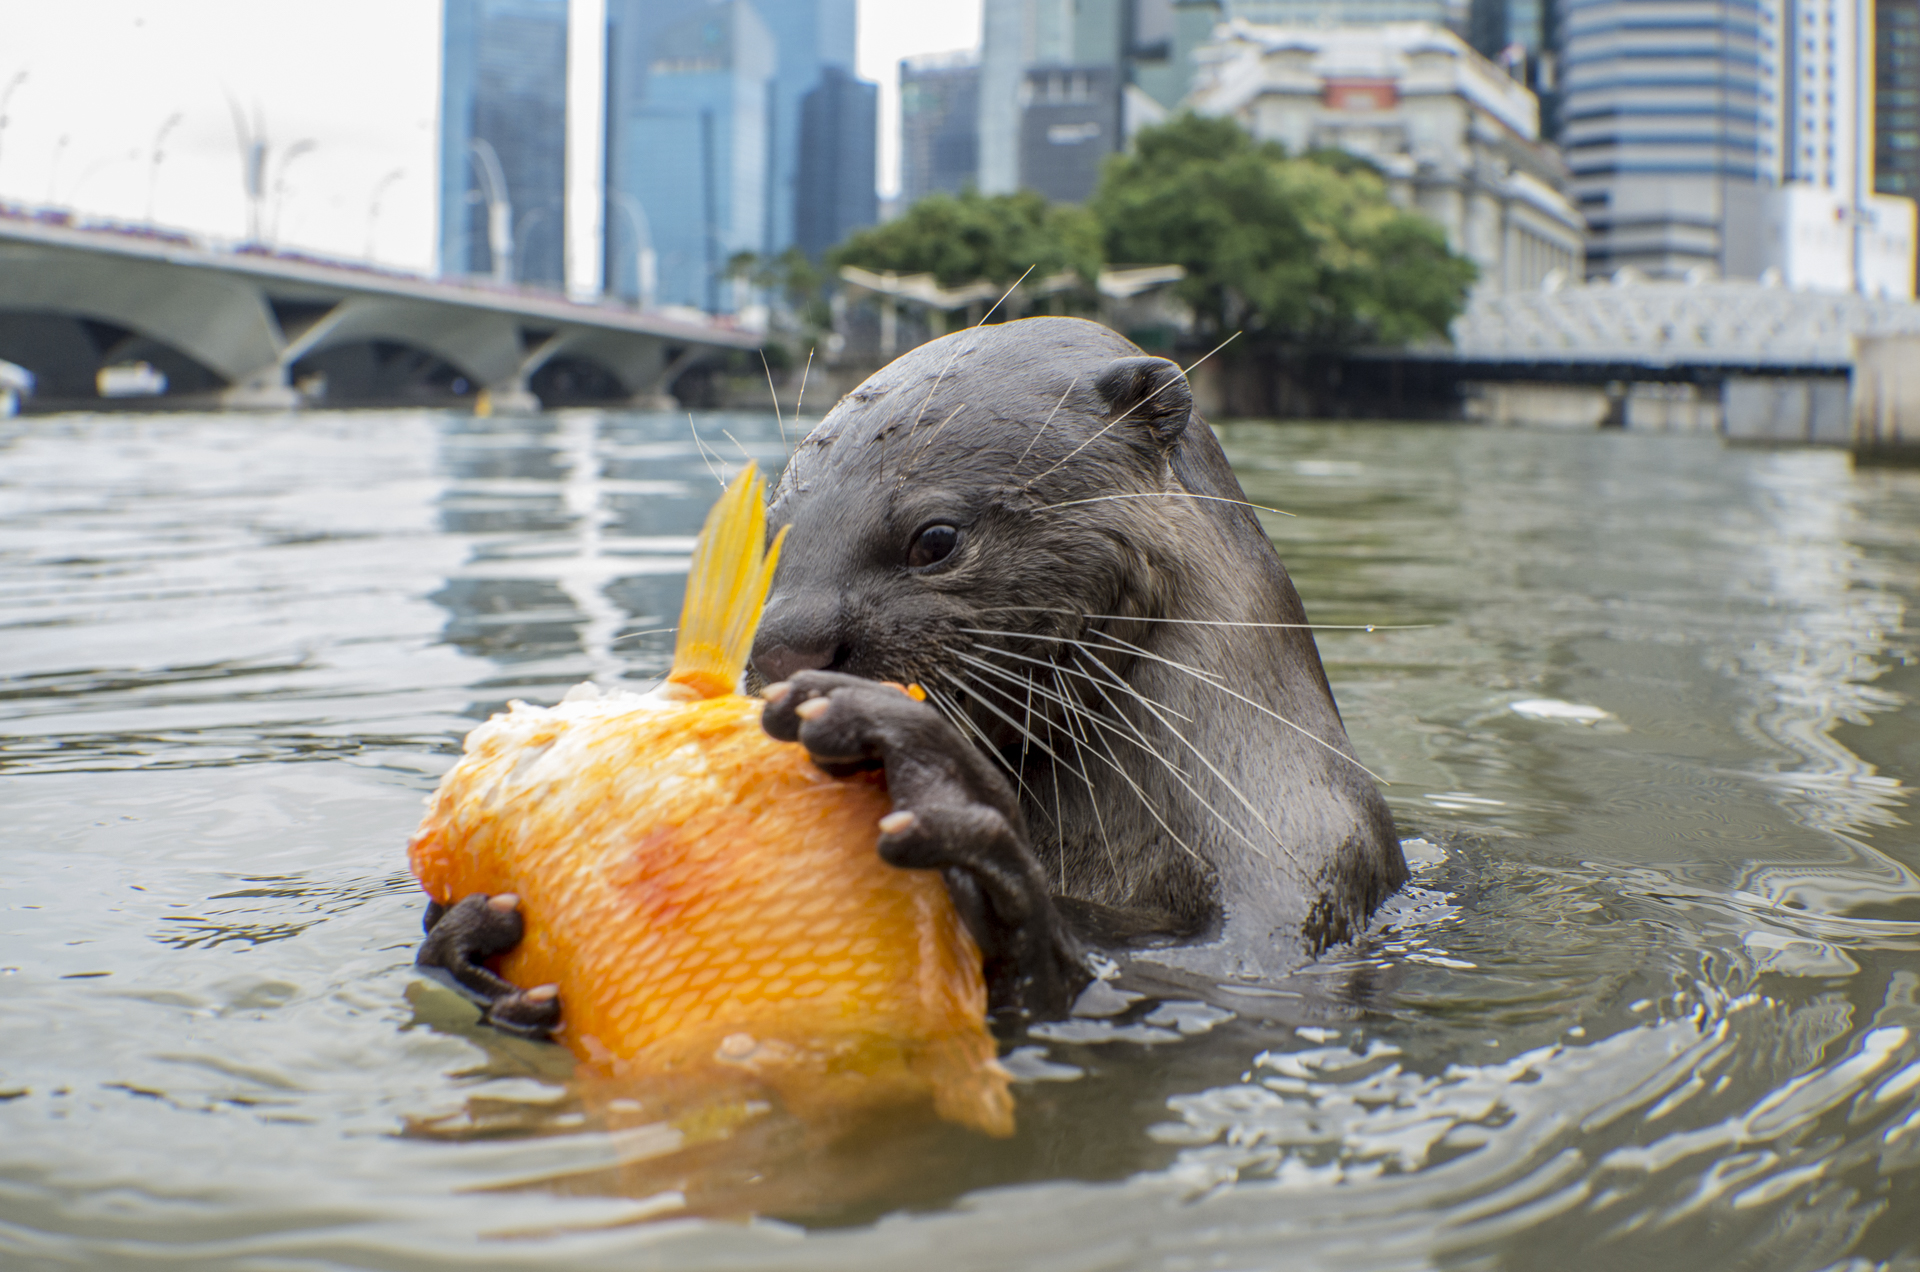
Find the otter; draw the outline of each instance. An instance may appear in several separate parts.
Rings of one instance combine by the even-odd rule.
[[[1101,324],[1073,318],[1034,318],[956,332],[909,351],[850,392],[798,445],[771,499],[768,529],[791,526],[753,650],[749,679],[766,691],[765,728],[801,745],[829,772],[884,766],[895,811],[882,823],[881,855],[902,868],[938,869],[982,951],[993,1011],[1028,1018],[1063,1014],[1091,977],[1089,950],[1115,951],[1201,977],[1262,979],[1287,973],[1363,931],[1372,911],[1408,877],[1389,809],[1349,743],[1298,595],[1175,363],[1152,356]],[[436,963],[472,967],[471,942],[435,933]],[[479,901],[469,908],[492,923],[489,952],[513,935]],[[921,686],[924,703],[881,682]],[[526,1015],[516,998],[503,1024]]]

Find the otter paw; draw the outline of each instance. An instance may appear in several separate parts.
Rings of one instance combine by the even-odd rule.
[[[1063,1014],[1090,976],[1079,942],[1059,914],[1031,849],[1012,786],[991,759],[973,746],[939,712],[885,684],[836,673],[806,671],[768,689],[763,725],[774,738],[802,743],[819,766],[837,775],[884,766],[893,810],[880,824],[879,855],[900,868],[940,870],[958,911],[981,950],[994,1014],[1033,1017]]]
[[[416,956],[416,966],[445,971],[457,985],[487,1007],[484,1019],[504,1031],[527,1037],[546,1037],[559,1023],[560,1007],[555,986],[543,986],[523,991],[484,966],[486,960],[508,952],[522,940],[525,925],[518,909],[519,897],[509,893],[493,895],[475,893],[448,907],[432,901],[426,915],[427,934]]]

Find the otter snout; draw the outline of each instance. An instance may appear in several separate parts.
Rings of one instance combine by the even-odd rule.
[[[776,594],[769,603],[753,645],[750,659],[755,672],[768,684],[783,681],[800,672],[810,670],[840,670],[847,659],[841,607],[822,598]]]
[[[782,644],[764,648],[756,645],[752,655],[753,665],[767,683],[772,684],[786,680],[803,670],[828,670],[836,660],[837,647],[796,648]]]

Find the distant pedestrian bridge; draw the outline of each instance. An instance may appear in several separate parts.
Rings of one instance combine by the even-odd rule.
[[[1594,284],[1479,296],[1454,324],[1451,359],[1523,377],[1530,371],[1571,379],[1686,379],[1746,372],[1771,375],[1845,375],[1853,366],[1857,341],[1867,337],[1920,334],[1920,303],[1865,298],[1855,294],[1796,291],[1751,282]]]
[[[758,347],[760,336],[697,318],[573,303],[559,297],[437,280],[257,250],[216,251],[180,236],[133,227],[75,226],[61,218],[0,207],[0,359],[32,372],[35,404],[73,406],[119,396],[163,397],[183,405],[254,407],[447,401],[485,393],[495,407],[523,409],[576,401],[648,401],[662,396],[683,370],[717,352]]]

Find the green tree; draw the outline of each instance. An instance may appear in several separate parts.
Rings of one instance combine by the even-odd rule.
[[[1114,264],[1181,264],[1189,273],[1176,288],[1204,325],[1222,333],[1246,329],[1293,343],[1322,347],[1368,343],[1395,344],[1445,332],[1463,307],[1476,271],[1473,264],[1450,250],[1438,225],[1392,204],[1384,180],[1372,166],[1347,156],[1292,158],[1277,144],[1256,142],[1233,121],[1185,115],[1137,134],[1133,152],[1109,160],[1091,207],[1103,226],[1106,255]]]
[[[896,220],[856,232],[827,256],[831,269],[849,265],[876,272],[907,274],[931,273],[941,287],[955,287],[981,280],[1010,285],[1032,266],[1034,278],[1043,278],[1071,270],[1091,284],[1102,266],[1101,227],[1087,210],[1069,205],[1053,205],[1032,190],[986,197],[970,190],[957,195],[937,193],[919,200]]]

